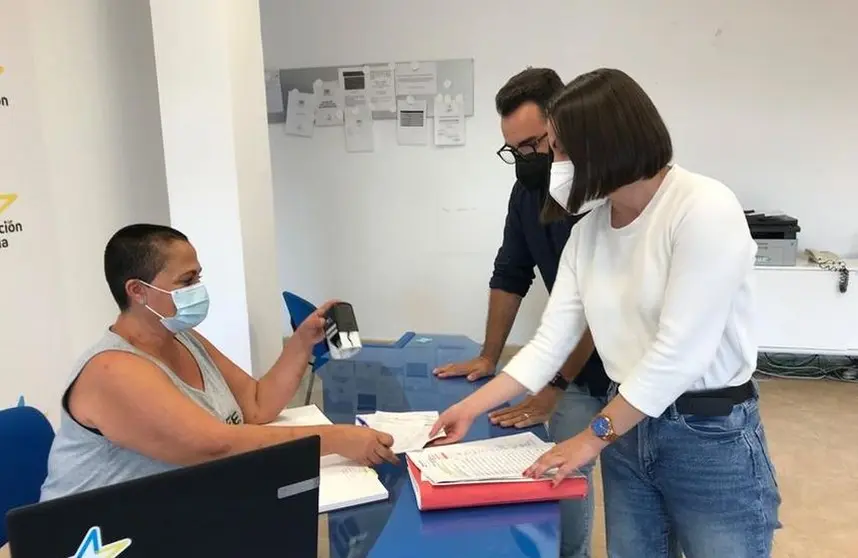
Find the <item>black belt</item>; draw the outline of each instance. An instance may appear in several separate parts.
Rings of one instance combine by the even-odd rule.
[[[709,416],[725,416],[730,415],[734,406],[755,397],[755,391],[753,383],[749,381],[741,385],[712,390],[695,392],[688,392],[680,396],[674,403],[678,413],[683,414]]]

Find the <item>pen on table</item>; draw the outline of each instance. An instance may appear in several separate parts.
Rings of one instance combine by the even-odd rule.
[[[368,423],[362,418],[358,416],[356,416],[356,420],[358,424],[362,426],[369,427]]]

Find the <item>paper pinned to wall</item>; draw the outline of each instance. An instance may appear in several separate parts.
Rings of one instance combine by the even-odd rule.
[[[316,99],[315,120],[315,125],[320,127],[327,126],[338,126],[343,125],[344,119],[344,114],[343,110],[345,106],[343,92],[338,81],[327,81],[317,80],[314,84],[314,91]]]
[[[345,93],[346,106],[352,106],[366,102],[372,111],[374,120],[397,119],[395,100],[411,96],[428,101],[428,116],[433,117],[433,99],[435,94],[463,94],[466,118],[474,114],[474,59],[440,59],[414,62],[409,60],[373,61],[324,66],[279,69],[284,102],[290,89],[312,92],[315,81],[339,81]],[[406,72],[403,76],[397,74],[397,68]],[[279,121],[274,117],[268,116],[271,122]]]
[[[283,101],[279,71],[273,70],[266,70],[265,75],[267,114],[281,114],[284,110]]]
[[[365,67],[343,67],[338,70],[340,87],[344,93],[345,107],[351,107],[367,103],[366,87],[367,79],[367,72]]]
[[[426,61],[422,62],[398,63],[395,68],[395,85],[397,96],[411,95],[420,96],[436,94],[438,86],[437,82],[438,76],[437,63],[433,61]]]
[[[397,140],[400,145],[424,145],[428,144],[428,124],[426,116],[427,110],[427,101],[409,98],[405,100],[398,100],[397,105]]]
[[[347,152],[370,152],[374,151],[374,135],[372,113],[367,104],[363,104],[345,109],[345,140]]]
[[[376,65],[368,67],[367,88],[369,99],[369,104],[372,111],[396,112],[395,69],[395,64],[392,63],[384,65]]]
[[[464,100],[461,94],[453,98],[439,94],[435,97],[433,114],[434,122],[434,142],[436,146],[456,146],[465,144],[465,127]]]
[[[314,94],[306,93],[294,89],[288,93],[286,112],[285,134],[303,137],[312,137],[314,129],[314,117],[316,104]]]

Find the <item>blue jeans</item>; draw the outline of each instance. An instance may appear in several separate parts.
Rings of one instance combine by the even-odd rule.
[[[594,512],[594,504],[592,472],[595,462],[579,469],[588,479],[589,488],[587,498],[583,500],[565,500],[560,502],[561,514],[561,558],[591,558],[591,537]],[[588,389],[574,384],[570,384],[549,421],[549,433],[554,442],[559,443],[573,437],[588,428],[592,419],[605,405],[605,399],[591,396]]]
[[[673,405],[659,418],[647,418],[601,453],[605,501],[608,554],[610,558],[659,558],[677,555],[677,543],[687,558],[770,558],[774,530],[780,527],[778,512],[780,501],[775,472],[769,453],[758,406],[758,395],[734,407],[730,416],[716,417],[679,414]]]

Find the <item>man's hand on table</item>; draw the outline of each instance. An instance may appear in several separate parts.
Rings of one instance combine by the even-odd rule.
[[[533,396],[528,396],[518,405],[497,410],[489,414],[489,419],[493,424],[505,427],[525,428],[546,422],[554,412],[563,393],[560,389],[549,385]]]
[[[434,370],[433,373],[439,378],[448,378],[462,376],[467,376],[468,381],[475,381],[481,378],[495,374],[496,366],[491,360],[483,356],[479,356],[468,361],[453,363],[449,363]]]

